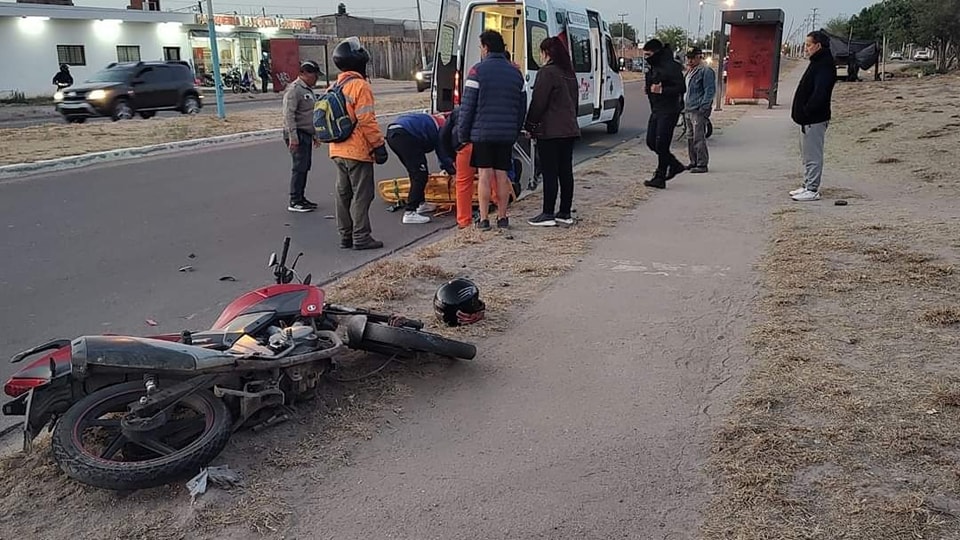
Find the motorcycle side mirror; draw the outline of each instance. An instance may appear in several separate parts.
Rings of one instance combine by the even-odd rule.
[[[304,278],[303,283],[304,285],[308,285],[311,283],[312,279],[312,274],[306,274],[308,275]]]
[[[277,256],[275,252],[271,253],[268,264],[268,267],[273,267],[277,265],[278,263]]]
[[[298,262],[301,257],[302,257],[303,253],[304,252],[300,252],[296,257],[291,266],[291,269],[295,269]]]

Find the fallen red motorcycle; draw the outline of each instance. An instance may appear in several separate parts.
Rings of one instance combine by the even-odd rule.
[[[316,391],[321,378],[335,367],[334,358],[348,349],[368,351],[395,357],[425,353],[454,358],[474,359],[476,346],[423,331],[423,322],[325,303],[324,290],[311,284],[310,274],[301,280],[295,269],[302,253],[287,267],[290,238],[285,238],[279,261],[274,252],[269,259],[277,283],[244,294],[228,305],[210,330],[141,337],[111,335],[82,336],[72,340],[55,340],[15,355],[13,363],[43,354],[5,383],[4,392],[15,399],[3,406],[4,415],[23,416],[24,448],[28,452],[36,436],[47,426],[52,426],[52,450],[55,461],[68,476],[87,484],[107,489],[128,490],[152,487],[196,474],[225,448],[233,432],[243,427],[258,430],[290,418],[290,405]]]

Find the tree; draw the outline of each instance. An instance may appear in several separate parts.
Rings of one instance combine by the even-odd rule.
[[[847,37],[849,33],[851,18],[845,15],[841,15],[829,20],[823,28],[833,35]]]
[[[688,36],[686,31],[684,28],[677,26],[670,26],[668,27],[660,28],[655,35],[655,37],[665,44],[671,45],[674,51],[681,51],[686,47]]]
[[[629,23],[624,23],[621,28],[621,22],[616,22],[609,25],[610,35],[615,38],[623,37],[637,44],[637,38],[636,29]]]
[[[960,42],[960,0],[912,0],[915,13],[913,29],[915,43],[933,47],[938,71],[943,74],[950,70],[958,61]]]

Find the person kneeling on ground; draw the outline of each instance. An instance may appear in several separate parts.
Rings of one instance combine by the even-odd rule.
[[[424,224],[432,221],[425,214],[436,210],[436,205],[425,201],[425,192],[429,178],[429,171],[426,154],[435,152],[441,167],[449,176],[455,174],[455,167],[451,156],[439,142],[440,132],[447,119],[441,114],[411,113],[400,116],[388,126],[386,139],[387,143],[400,160],[407,171],[410,181],[410,186],[406,204],[406,210],[402,219],[403,224]]]
[[[440,132],[440,144],[448,155],[455,155],[456,187],[456,216],[458,227],[462,229],[469,227],[473,224],[473,200],[475,179],[477,172],[476,168],[471,165],[472,153],[472,144],[462,144],[458,135],[458,121],[460,110],[458,106],[449,115]],[[494,204],[499,205],[496,187],[491,185],[491,199]]]
[[[336,190],[337,194],[336,215],[341,248],[360,250],[383,248],[383,242],[372,238],[369,211],[375,193],[374,174],[374,162],[381,165],[387,161],[388,157],[383,135],[377,121],[373,91],[365,73],[369,55],[357,37],[350,37],[338,44],[333,53],[334,64],[341,71],[336,83],[341,85],[350,116],[356,119],[356,128],[344,142],[331,143],[329,153],[337,168]]]
[[[573,224],[571,212],[574,188],[573,165],[573,146],[580,133],[577,117],[578,85],[570,55],[562,40],[551,36],[540,43],[541,67],[533,88],[531,102],[527,118],[527,129],[536,140],[543,176],[543,212],[527,222],[534,226],[555,226],[557,222]],[[559,212],[555,213],[557,200],[558,186],[560,197]]]

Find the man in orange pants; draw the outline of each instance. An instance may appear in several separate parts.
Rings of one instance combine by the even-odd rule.
[[[459,112],[459,107],[451,112],[440,133],[440,144],[444,145],[448,155],[456,155],[455,165],[456,171],[455,179],[456,185],[456,215],[458,227],[462,229],[469,227],[473,224],[473,204],[477,170],[470,165],[472,153],[472,144],[461,144],[457,134],[456,124]],[[492,194],[491,200],[495,204],[499,204],[495,186],[491,186]]]

